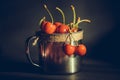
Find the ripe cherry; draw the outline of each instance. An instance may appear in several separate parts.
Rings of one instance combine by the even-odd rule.
[[[60,25],[57,29],[57,31],[60,33],[67,33],[69,30],[69,26],[68,26],[64,24]]]
[[[65,44],[64,49],[66,54],[70,56],[70,55],[74,54],[76,47],[70,44]]]
[[[74,32],[78,32],[78,29],[76,28],[72,28],[71,31]]]
[[[83,44],[79,44],[76,48],[76,53],[80,55],[80,56],[84,56],[85,55],[87,50],[85,45]]]
[[[44,25],[44,29],[45,33],[49,34],[53,34],[56,30],[56,26],[50,22],[48,22]]]
[[[58,27],[63,24],[60,22],[56,22],[53,24],[57,26],[55,27]]]
[[[55,22],[54,25],[56,25],[56,31],[54,31],[58,33],[59,32],[59,28],[58,27],[63,24],[59,22]]]
[[[41,26],[41,28],[44,32],[44,28],[46,24],[48,21],[42,21]]]

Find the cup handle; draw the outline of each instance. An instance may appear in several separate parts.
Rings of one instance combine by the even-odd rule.
[[[26,51],[25,49],[27,57],[30,63],[35,66],[40,67],[40,65],[35,63],[32,59],[30,54],[30,50],[29,45],[31,40],[36,39],[40,39],[36,36],[30,36],[26,41]]]

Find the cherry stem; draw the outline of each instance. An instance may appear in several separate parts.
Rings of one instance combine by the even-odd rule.
[[[77,22],[75,25],[76,28],[78,28],[79,20],[80,22],[80,17],[78,17]]]
[[[71,32],[72,34],[71,28],[70,30],[70,26],[68,30],[70,34]]]
[[[43,17],[39,22],[39,25],[41,25],[41,24],[46,18],[47,17]]]
[[[70,37],[70,43],[72,46],[72,41],[73,41],[72,37],[72,33],[70,33],[69,37],[70,35],[69,39]]]
[[[70,44],[73,45],[73,41],[75,41],[75,39],[72,34],[72,33],[69,34]],[[74,43],[77,44],[77,43],[78,42]]]
[[[87,19],[85,19],[78,21],[77,25],[78,24],[82,22],[89,22],[90,24],[91,21]]]
[[[63,20],[63,24],[65,24],[65,17],[64,13],[60,8],[56,7],[56,8],[62,15]]]
[[[79,27],[77,26],[82,22],[89,22],[90,24],[91,21],[87,19],[85,19],[81,20],[80,17],[78,17],[77,22],[75,25],[75,27]]]
[[[72,41],[75,41],[75,39],[72,34],[73,33],[70,29],[69,27],[69,35],[68,36],[70,40],[70,44],[72,44]]]
[[[73,13],[73,24],[75,24],[76,20],[76,14],[75,9],[73,5],[71,5],[71,6]]]
[[[72,44],[71,34],[70,32],[66,38],[65,42],[67,42],[68,38],[70,40],[70,44]]]
[[[45,4],[44,7],[47,11],[51,18],[52,24],[54,22],[53,17],[51,13]]]

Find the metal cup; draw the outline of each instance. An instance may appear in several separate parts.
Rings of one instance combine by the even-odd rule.
[[[58,42],[54,40],[52,41],[51,39],[50,41],[51,35],[48,35],[46,36],[40,32],[37,32],[35,36],[33,36],[29,37],[26,41],[26,52],[28,59],[32,65],[39,67],[45,72],[47,73],[64,74],[75,73],[79,71],[80,71],[81,65],[81,56],[74,54],[70,56],[65,53],[64,49],[64,45],[65,43],[69,43],[69,41],[65,40],[67,41],[62,42]],[[29,45],[31,42],[31,40],[39,38],[39,40],[37,40],[37,44],[39,47],[39,64],[37,64],[34,62],[33,61],[30,55]],[[79,42],[83,39],[81,38],[77,41],[73,41],[75,40],[70,41],[71,44],[75,46],[79,44]],[[52,36],[56,36],[54,35],[56,34],[52,35]],[[58,35],[57,33],[56,35]]]

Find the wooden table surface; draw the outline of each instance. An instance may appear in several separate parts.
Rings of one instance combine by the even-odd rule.
[[[84,59],[83,62],[81,69],[81,71],[77,73],[71,74],[67,75],[69,74],[60,75],[54,74],[49,74],[41,73],[39,69],[30,65],[31,64],[21,63],[15,63],[11,65],[9,64],[11,63],[5,64],[7,65],[2,65],[0,68],[0,80],[120,80],[120,67],[114,65],[103,61],[99,61],[90,59]]]

